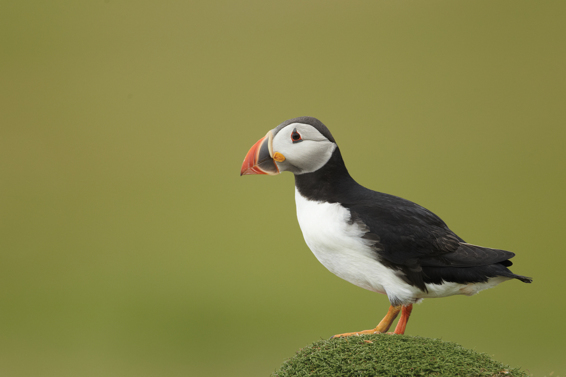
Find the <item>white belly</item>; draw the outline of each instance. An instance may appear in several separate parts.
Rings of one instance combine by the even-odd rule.
[[[316,257],[326,268],[339,277],[368,290],[389,295],[393,294],[397,297],[402,296],[414,296],[415,292],[390,269],[384,266],[378,261],[376,252],[370,248],[361,237],[364,233],[357,224],[349,224],[350,214],[349,210],[336,203],[327,203],[310,201],[305,198],[296,190],[297,217],[306,243]]]

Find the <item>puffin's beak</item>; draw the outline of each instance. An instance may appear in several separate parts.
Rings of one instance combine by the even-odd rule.
[[[241,175],[265,174],[270,175],[275,175],[280,173],[279,169],[272,157],[271,145],[273,136],[270,130],[267,135],[254,144],[248,152],[242,165],[241,171]]]

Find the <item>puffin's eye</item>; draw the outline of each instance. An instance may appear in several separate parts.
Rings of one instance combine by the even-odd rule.
[[[291,135],[291,138],[293,143],[297,143],[303,141],[302,137],[301,136],[297,131],[298,130],[294,129]]]

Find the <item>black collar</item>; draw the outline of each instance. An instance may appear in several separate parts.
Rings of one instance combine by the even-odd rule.
[[[295,185],[301,195],[309,200],[333,203],[339,202],[340,203],[348,201],[348,197],[363,187],[356,183],[348,172],[338,147],[336,147],[329,161],[321,168],[314,172],[295,175]]]

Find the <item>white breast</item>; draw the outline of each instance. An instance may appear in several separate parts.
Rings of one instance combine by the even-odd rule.
[[[318,260],[330,271],[341,278],[368,290],[401,298],[414,297],[414,290],[397,276],[394,271],[384,266],[378,261],[376,252],[369,247],[366,241],[361,238],[364,233],[357,224],[349,224],[350,216],[349,210],[336,203],[319,202],[306,199],[296,189],[295,196],[298,219],[305,241]]]

